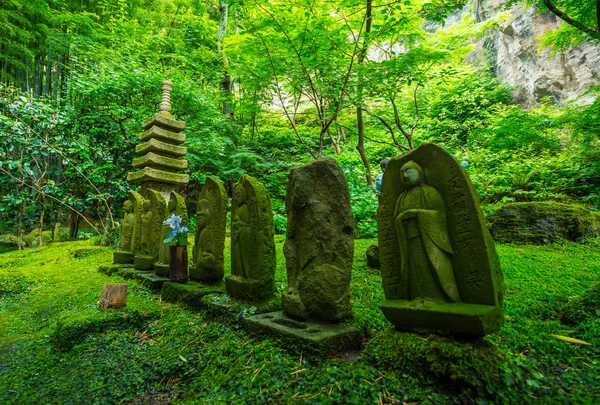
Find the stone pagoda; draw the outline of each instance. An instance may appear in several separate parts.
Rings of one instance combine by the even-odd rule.
[[[136,153],[141,156],[133,160],[133,165],[138,171],[128,173],[127,179],[130,184],[141,185],[141,193],[145,195],[145,190],[150,189],[158,191],[168,200],[171,191],[177,191],[189,183],[189,175],[178,172],[188,169],[188,161],[182,158],[187,154],[187,147],[181,146],[185,141],[186,135],[180,132],[185,128],[185,122],[177,121],[171,114],[170,94],[172,90],[172,82],[166,79],[162,84],[162,98],[158,113],[154,114],[151,118],[143,121],[142,126],[144,130],[138,138],[143,142],[136,147]]]

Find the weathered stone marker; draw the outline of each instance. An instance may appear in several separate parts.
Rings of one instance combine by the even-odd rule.
[[[273,224],[273,216],[269,194],[262,184],[250,176],[243,175],[238,182],[233,193],[231,213],[231,275],[226,278],[226,286],[228,293],[235,297],[257,300],[263,300],[273,295],[274,291],[274,276],[276,265]]]
[[[223,280],[224,272],[224,248],[226,227],[227,196],[223,185],[213,177],[208,176],[199,196],[196,214],[196,221],[195,244],[193,254],[193,265],[189,270],[190,279],[208,283],[217,283]]]
[[[154,265],[154,269],[157,276],[164,277],[169,277],[170,256],[170,246],[162,241],[168,236],[171,231],[170,225],[164,224],[164,220],[168,219],[172,215],[176,215],[180,217],[182,226],[186,226],[187,228],[188,221],[186,204],[184,199],[179,193],[171,192],[167,206],[166,213],[161,226],[161,237],[159,245],[159,250],[158,261]]]
[[[288,280],[288,287],[282,294],[284,312],[295,318],[337,322],[352,316],[349,292],[354,249],[353,230],[353,216],[351,211],[347,182],[341,169],[333,158],[322,158],[291,170],[287,187],[286,208],[288,221],[286,241],[284,247]]]
[[[118,264],[128,264],[134,262],[134,255],[139,247],[139,236],[144,198],[138,193],[129,190],[129,198],[125,201],[123,206],[125,214],[121,227],[119,250],[113,254],[113,263]]]
[[[286,241],[284,247],[289,285],[282,294],[283,311],[254,315],[244,319],[243,324],[248,330],[281,337],[301,345],[307,350],[315,350],[332,354],[359,348],[362,342],[362,334],[357,328],[339,322],[352,316],[349,292],[354,248],[352,215],[347,182],[341,169],[333,158],[323,158],[291,170],[287,186],[286,207],[288,221]]]
[[[162,225],[165,216],[166,208],[166,203],[164,197],[158,192],[152,189],[147,189],[145,193],[147,197],[143,204],[143,213],[141,217],[140,238],[139,252],[134,256],[134,267],[139,270],[147,270],[152,269],[154,264],[158,258],[160,248],[163,244],[161,237]]]
[[[121,308],[126,306],[126,302],[128,286],[127,284],[103,284],[101,293],[101,297],[98,304],[99,309],[114,309]]]
[[[381,189],[378,223],[381,269],[386,300],[381,307],[385,315],[398,329],[422,328],[477,335],[492,333],[500,329],[503,323],[503,279],[495,249],[476,195],[466,173],[449,153],[434,145],[425,144],[410,152],[392,159],[388,165]]]

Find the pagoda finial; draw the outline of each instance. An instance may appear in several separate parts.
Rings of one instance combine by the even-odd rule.
[[[163,80],[162,85],[162,97],[159,109],[160,113],[165,112],[170,114],[171,110],[171,97],[172,85],[172,81],[168,80]]]

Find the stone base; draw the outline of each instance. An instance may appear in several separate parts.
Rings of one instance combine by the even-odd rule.
[[[462,303],[451,303],[428,306],[415,306],[416,300],[411,301],[405,300],[385,300],[381,307],[386,318],[395,325],[396,329],[424,329],[446,331],[462,334],[475,335],[484,335],[496,332],[500,329],[503,323],[503,314],[500,308],[494,306]]]
[[[113,253],[113,263],[116,264],[127,264],[134,263],[134,255],[132,252],[122,251],[117,251]]]
[[[150,272],[146,271],[137,270],[133,268],[122,268],[118,269],[117,274],[118,275],[125,279],[132,279],[138,274],[150,274]]]
[[[191,281],[184,284],[166,281],[162,286],[161,291],[161,296],[164,301],[175,303],[182,303],[194,308],[200,308],[205,306],[201,299],[208,294],[224,294],[226,293],[224,284],[222,282],[215,285],[209,285]]]
[[[227,291],[231,296],[242,299],[257,301],[262,301],[272,296],[275,290],[273,281],[267,282],[260,280],[249,279],[232,275],[228,275],[225,280]]]
[[[154,265],[154,270],[156,275],[160,277],[164,277],[168,278],[169,276],[169,272],[170,264],[156,263]]]
[[[164,283],[169,281],[169,279],[156,276],[151,272],[139,272],[135,274],[134,273],[133,278],[138,281],[145,286],[151,289],[156,291],[160,291]]]
[[[102,273],[110,276],[111,275],[119,273],[120,270],[125,269],[129,269],[133,268],[125,264],[109,264],[107,265],[103,265],[99,266],[98,270]]]
[[[135,255],[134,260],[134,265],[135,269],[142,270],[151,270],[153,269],[154,261],[154,257],[150,256],[142,255]]]
[[[354,327],[348,325],[319,323],[307,321],[298,321],[288,317],[283,311],[279,311],[250,316],[242,320],[244,328],[250,331],[274,336],[291,342],[301,346],[304,350],[308,350],[330,354],[334,354],[346,351],[361,349],[363,337],[361,332]]]

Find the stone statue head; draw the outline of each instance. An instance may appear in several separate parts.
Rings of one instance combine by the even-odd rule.
[[[210,217],[210,211],[211,205],[209,201],[205,199],[203,199],[199,202],[198,207],[198,209],[196,219],[196,225],[200,228],[204,227],[207,225],[209,217]]]
[[[175,212],[175,211],[177,208],[177,199],[175,195],[173,194],[171,194],[167,207],[168,212],[171,213]]]
[[[235,200],[236,201],[238,206],[240,206],[246,203],[247,197],[246,191],[244,186],[240,184],[234,190],[233,200]]]
[[[424,175],[422,167],[413,161],[409,161],[402,166],[401,170],[403,183],[408,187],[412,187],[424,183]]]
[[[133,206],[131,201],[129,200],[125,200],[125,202],[123,204],[123,208],[126,213],[130,213],[132,210]]]
[[[151,210],[151,201],[149,200],[144,200],[143,206],[144,210],[144,212],[147,212]]]

